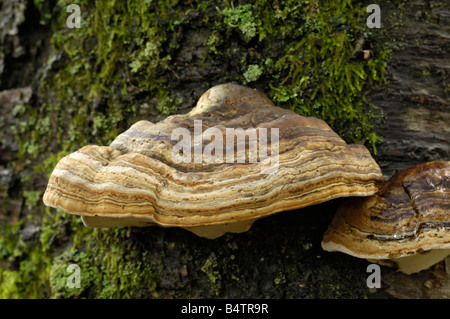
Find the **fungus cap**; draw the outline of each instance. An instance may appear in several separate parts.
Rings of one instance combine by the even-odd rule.
[[[428,268],[443,259],[450,254],[450,161],[434,161],[412,166],[394,175],[381,186],[377,194],[366,198],[350,198],[345,200],[338,210],[323,238],[322,243],[323,249],[329,251],[338,251],[385,265],[397,267],[399,271],[409,274]]]
[[[211,88],[201,96],[196,106],[188,114],[171,116],[156,124],[146,121],[137,122],[107,146],[88,145],[65,157],[58,163],[50,177],[44,197],[44,204],[81,216],[86,226],[99,227],[159,225],[165,227],[182,227],[204,237],[215,238],[227,232],[242,232],[248,230],[255,220],[280,211],[296,209],[344,196],[368,196],[377,192],[376,182],[383,180],[380,168],[363,145],[347,145],[324,121],[311,117],[303,117],[290,110],[277,107],[262,92],[232,84],[225,84]],[[226,151],[229,129],[240,130],[249,136],[242,138],[231,136],[236,145]],[[216,156],[213,161],[207,160],[207,153]],[[180,148],[181,141],[190,145],[186,148]],[[240,150],[244,162],[238,160]]]

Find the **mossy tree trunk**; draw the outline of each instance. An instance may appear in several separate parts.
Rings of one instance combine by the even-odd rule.
[[[322,118],[348,142],[365,144],[373,153],[386,176],[413,163],[450,157],[450,113],[448,76],[450,3],[446,1],[394,1],[381,5],[381,29],[369,29],[366,25],[368,1],[251,1],[217,3],[212,1],[96,1],[72,1],[80,5],[81,28],[67,28],[66,1],[30,1],[0,2],[3,27],[0,36],[0,297],[174,298],[283,298],[450,297],[448,265],[443,262],[428,270],[409,277],[382,266],[382,289],[369,289],[366,284],[368,262],[342,254],[324,252],[320,246],[321,238],[336,210],[339,200],[296,211],[282,213],[257,221],[248,233],[226,235],[215,240],[206,240],[180,229],[142,228],[88,229],[74,216],[45,207],[41,200],[48,176],[60,158],[86,144],[106,145],[138,119],[157,121],[171,114],[188,112],[203,92],[213,85],[232,81],[265,91],[279,106],[290,108],[298,113]],[[67,265],[79,264],[82,277],[81,288],[67,289]],[[372,51],[369,59],[353,54],[355,43],[364,38],[362,49]]]

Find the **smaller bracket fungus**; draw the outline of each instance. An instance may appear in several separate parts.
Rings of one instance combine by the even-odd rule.
[[[415,273],[430,267],[450,254],[450,161],[434,161],[413,166],[399,172],[383,183],[377,194],[366,198],[349,198],[340,206],[335,216],[323,237],[322,244],[323,249],[327,251],[338,251],[384,265],[395,267],[400,271],[407,274]]]
[[[225,84],[211,88],[201,96],[196,106],[188,114],[171,116],[156,124],[146,121],[139,121],[113,141],[110,146],[88,145],[62,159],[51,174],[43,200],[45,204],[81,216],[86,226],[99,227],[159,225],[165,227],[181,227],[207,238],[216,238],[228,232],[245,232],[257,219],[282,211],[291,210],[346,196],[371,196],[377,191],[376,183],[382,181],[382,171],[363,145],[347,145],[323,120],[301,116],[290,110],[277,107],[262,92],[232,84]]]

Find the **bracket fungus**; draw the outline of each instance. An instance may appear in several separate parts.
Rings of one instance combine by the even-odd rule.
[[[275,106],[265,94],[259,91],[233,84],[223,84],[211,88],[201,96],[196,106],[188,114],[171,116],[155,124],[143,120],[136,123],[107,146],[88,145],[60,160],[50,177],[43,200],[45,204],[81,216],[87,227],[146,226],[181,227],[207,238],[216,238],[228,232],[246,232],[255,220],[274,213],[316,204],[339,197],[373,195],[377,190],[376,183],[382,181],[382,171],[363,145],[347,145],[324,121],[311,117],[303,117],[292,111]]]
[[[450,161],[434,161],[412,166],[394,175],[381,186],[377,194],[364,198],[348,198],[340,207],[323,237],[322,246],[324,250],[342,252],[377,263],[398,268],[398,270],[407,274],[415,273],[430,267],[450,254]]]

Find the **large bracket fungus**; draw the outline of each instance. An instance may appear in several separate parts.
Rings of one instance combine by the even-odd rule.
[[[450,254],[450,161],[434,161],[413,166],[397,173],[382,185],[378,193],[366,198],[357,198],[347,199],[338,210],[332,222],[323,237],[322,246],[326,251],[338,251],[385,265],[397,267],[399,271],[409,274],[428,268],[443,259]]]
[[[347,145],[323,120],[301,116],[292,111],[277,107],[262,92],[232,84],[225,84],[211,88],[201,96],[196,106],[188,114],[171,116],[156,124],[141,120],[115,139],[110,146],[86,146],[62,159],[57,165],[50,177],[44,197],[44,204],[81,216],[86,226],[99,227],[159,225],[165,227],[181,227],[207,238],[215,238],[227,232],[244,232],[259,218],[281,211],[296,209],[340,197],[373,195],[377,190],[377,182],[382,182],[382,175],[379,167],[363,145]]]

